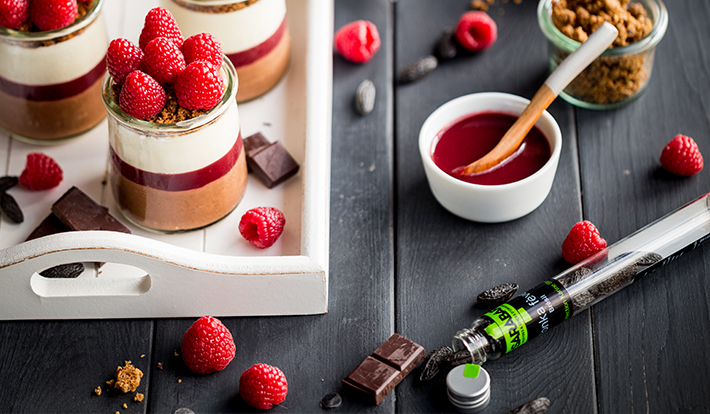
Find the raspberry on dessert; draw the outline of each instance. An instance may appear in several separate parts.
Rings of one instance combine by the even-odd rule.
[[[665,146],[660,157],[660,161],[663,168],[674,174],[684,176],[690,176],[694,175],[702,170],[704,165],[703,158],[695,141],[690,137],[679,134]]]
[[[120,92],[119,99],[119,105],[122,110],[129,115],[139,119],[148,120],[161,111],[165,105],[167,98],[166,92],[156,80],[143,72],[136,70],[128,75]]]
[[[10,29],[19,29],[29,18],[29,11],[30,5],[29,0],[0,0],[0,26]]]
[[[269,247],[275,243],[283,231],[285,223],[285,218],[282,212],[275,208],[271,207],[257,207],[246,212],[242,217],[239,224],[239,230],[242,236],[254,246],[261,249]]]
[[[185,332],[181,346],[182,357],[187,366],[194,372],[200,374],[207,374],[222,370],[231,362],[235,355],[236,348],[230,331],[223,325],[221,321],[208,315],[200,318],[192,324],[190,328]]]
[[[166,84],[172,82],[178,74],[180,74],[186,67],[185,60],[178,47],[166,38],[162,37],[158,37],[150,41],[144,48],[145,56],[142,62],[142,70],[161,84]]]
[[[179,28],[173,16],[168,10],[161,7],[157,7],[150,10],[145,17],[145,22],[139,38],[139,45],[141,49],[145,50],[146,45],[152,40],[158,37],[164,37],[171,41],[176,47],[180,48],[184,40]]]
[[[341,27],[335,34],[334,41],[336,50],[345,58],[350,61],[356,63],[365,63],[370,61],[379,49],[381,44],[380,36],[376,27],[372,22],[364,20],[358,20]]]
[[[471,11],[463,14],[460,18],[457,25],[455,33],[458,41],[464,48],[470,51],[481,51],[493,45],[497,38],[497,28],[496,24],[488,14],[480,11]]]
[[[606,248],[607,244],[605,239],[601,238],[598,229],[589,221],[585,220],[574,225],[565,239],[562,245],[562,251],[565,261],[571,264],[576,264],[592,256],[602,250]]]
[[[270,409],[275,405],[279,404],[284,401],[288,392],[288,385],[284,374],[279,368],[265,364],[261,363],[252,366],[241,375],[239,382],[239,392],[242,398],[251,406],[263,410]]]
[[[221,45],[210,33],[201,33],[192,36],[185,40],[181,48],[180,49],[183,54],[187,64],[200,60],[205,60],[217,67],[221,67],[223,59],[223,54]]]
[[[76,0],[33,0],[30,5],[30,19],[40,30],[45,31],[60,29],[69,25],[74,22],[78,14],[78,8]]]
[[[19,178],[19,182],[26,188],[30,190],[45,190],[53,188],[59,185],[63,178],[63,172],[61,168],[55,160],[43,153],[30,153],[27,155],[26,166]]]
[[[174,89],[179,105],[187,109],[211,109],[221,100],[225,87],[223,78],[220,73],[220,67],[216,67],[208,62],[201,60],[189,64],[176,78],[174,84]]]
[[[120,38],[111,41],[107,52],[106,60],[108,71],[116,84],[123,84],[127,75],[136,70],[138,70],[143,59],[144,55],[143,51],[137,46],[128,40]]]

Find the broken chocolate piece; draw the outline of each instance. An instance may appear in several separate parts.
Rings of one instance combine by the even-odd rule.
[[[48,278],[75,278],[79,276],[85,269],[83,263],[70,263],[52,267],[45,270],[39,273],[42,276]]]
[[[256,133],[244,139],[243,140],[243,144],[245,155],[252,151],[270,144],[267,139],[260,133]],[[247,165],[248,172],[251,172],[252,170],[248,162]]]
[[[391,390],[425,358],[425,351],[423,347],[400,335],[395,333],[369,356],[353,371],[343,380],[344,384],[362,392],[367,395],[370,401],[377,405],[384,400]]]
[[[109,213],[105,208],[95,202],[86,194],[76,187],[71,187],[52,207],[52,212],[71,230],[79,231],[90,230],[104,230],[130,233],[130,230]]]
[[[48,235],[53,234],[69,231],[71,230],[65,226],[57,216],[52,213],[49,214],[32,232],[27,238],[26,240],[31,240]]]
[[[246,153],[247,157],[247,164],[258,178],[269,188],[273,188],[298,172],[299,166],[293,158],[283,146],[278,141],[273,143],[253,150]]]

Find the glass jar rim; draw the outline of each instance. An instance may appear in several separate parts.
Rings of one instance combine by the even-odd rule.
[[[664,4],[661,0],[642,0],[640,1],[652,16],[654,25],[650,33],[642,39],[629,45],[625,46],[610,48],[603,52],[601,56],[617,56],[626,55],[644,52],[655,47],[663,38],[667,29],[669,19],[667,10]],[[537,12],[538,22],[541,29],[546,38],[556,46],[569,52],[576,50],[581,44],[581,43],[566,36],[556,27],[552,21],[551,14],[553,0],[541,0],[538,5]]]
[[[199,116],[175,123],[155,123],[133,117],[124,112],[113,98],[112,88],[114,84],[113,79],[108,72],[104,76],[102,88],[102,100],[110,116],[126,127],[140,131],[146,131],[155,136],[183,134],[210,124],[220,117],[228,109],[230,104],[236,105],[236,95],[238,87],[238,79],[236,71],[230,60],[225,55],[220,72],[224,73],[225,83],[225,89],[221,100],[211,109]]]
[[[48,31],[36,32],[26,32],[0,27],[0,38],[5,37],[12,38],[13,41],[30,42],[38,42],[52,40],[69,35],[76,31],[83,29],[88,26],[97,18],[105,0],[95,0],[85,15],[78,19],[68,26],[58,29]]]

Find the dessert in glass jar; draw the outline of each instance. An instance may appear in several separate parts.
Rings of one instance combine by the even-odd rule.
[[[239,78],[239,89],[236,99],[241,102],[255,98],[265,93],[277,83],[284,73],[288,65],[290,50],[290,39],[288,28],[285,0],[160,0],[160,4],[172,13],[186,37],[202,32],[209,31],[222,45],[224,53],[231,60],[237,71]]]
[[[15,138],[33,143],[56,143],[85,132],[100,122],[106,114],[101,104],[101,81],[105,71],[105,58],[108,39],[105,23],[101,12],[104,0],[82,1],[78,3],[68,0],[64,15],[41,9],[44,2],[32,0],[21,18],[14,22],[0,21],[0,125],[0,129]],[[19,22],[25,16],[25,22]]]

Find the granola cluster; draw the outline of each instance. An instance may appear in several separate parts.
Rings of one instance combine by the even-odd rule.
[[[552,3],[552,22],[565,36],[582,43],[598,28],[605,22],[613,24],[620,32],[611,47],[628,46],[646,37],[653,28],[653,21],[648,17],[646,9],[639,3],[630,4],[628,0],[558,0]],[[568,94],[586,102],[601,104],[613,104],[634,96],[646,83],[650,68],[650,56],[647,52],[639,54],[601,57],[596,60],[575,79],[564,91]],[[567,57],[567,53],[559,51],[556,59],[560,62]]]

